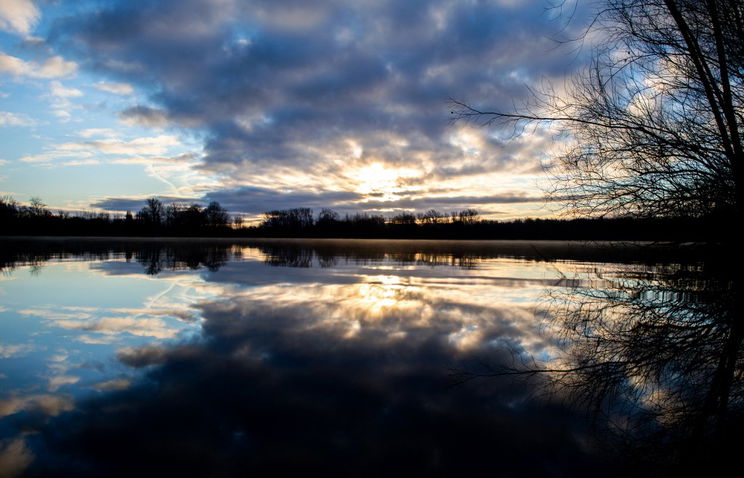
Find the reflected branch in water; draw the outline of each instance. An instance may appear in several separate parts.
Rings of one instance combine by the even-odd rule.
[[[744,354],[742,350],[744,331],[739,313],[741,300],[739,279],[727,271],[719,259],[702,263],[648,267],[636,266],[609,277],[601,277],[591,287],[583,286],[552,293],[551,300],[552,325],[558,330],[563,343],[563,355],[543,365],[522,362],[512,367],[503,367],[477,372],[461,372],[454,377],[461,382],[483,377],[547,374],[551,377],[552,389],[602,418],[606,432],[610,432],[625,454],[631,453],[646,465],[663,460],[663,466],[708,469],[731,461],[743,409],[744,389]]]

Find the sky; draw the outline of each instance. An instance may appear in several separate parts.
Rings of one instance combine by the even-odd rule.
[[[450,98],[508,111],[531,100],[531,90],[546,84],[561,85],[584,66],[588,48],[559,42],[580,33],[589,5],[551,7],[555,0],[1,0],[0,5],[0,194],[25,203],[37,196],[53,210],[138,211],[147,197],[201,204],[216,200],[232,213],[252,220],[269,210],[297,207],[332,208],[343,214],[362,212],[389,215],[433,209],[447,212],[471,207],[491,219],[552,216],[560,205],[543,200],[553,153],[561,147],[560,131],[539,125],[516,136],[511,128],[488,127],[476,122],[452,121]]]

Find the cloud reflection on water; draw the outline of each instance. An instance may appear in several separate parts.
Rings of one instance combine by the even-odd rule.
[[[473,474],[487,471],[507,475],[595,475],[600,458],[594,455],[581,414],[542,394],[542,379],[471,382],[452,389],[451,369],[510,364],[521,356],[553,356],[561,345],[546,329],[545,312],[538,306],[547,289],[566,287],[565,276],[582,278],[582,263],[542,263],[499,257],[460,260],[453,256],[414,255],[411,261],[398,256],[344,257],[311,250],[309,267],[272,267],[297,263],[289,252],[277,263],[275,250],[252,250],[216,267],[188,270],[155,264],[151,253],[146,262],[128,262],[116,256],[89,263],[88,278],[98,282],[147,277],[153,292],[126,306],[88,307],[84,297],[76,307],[27,308],[28,315],[42,316],[52,331],[66,330],[58,339],[79,342],[113,333],[148,339],[133,343],[97,344],[109,359],[96,376],[82,376],[80,358],[57,370],[56,381],[81,374],[80,383],[59,382],[58,395],[76,393],[75,403],[59,414],[45,413],[43,421],[30,416],[25,406],[13,405],[7,427],[24,435],[7,434],[6,448],[23,457],[36,456],[28,469],[31,476],[122,476],[189,475],[232,476],[237,472],[378,475],[392,469],[401,474]],[[167,316],[168,324],[192,327],[197,335],[169,335],[161,323]],[[172,290],[177,283],[180,292],[161,297],[157,291]]]

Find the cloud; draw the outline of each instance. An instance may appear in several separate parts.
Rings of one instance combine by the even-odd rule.
[[[130,95],[134,92],[134,88],[129,83],[105,82],[101,82],[94,83],[94,87],[102,91],[108,92],[114,94],[125,96]]]
[[[113,198],[106,198],[95,201],[90,204],[91,207],[112,211],[135,211],[140,209],[145,206],[146,199],[153,196],[149,196],[145,197]],[[187,197],[165,196],[157,196],[161,201],[167,204],[172,202],[183,203],[199,202],[199,198]]]
[[[37,123],[33,119],[26,115],[21,113],[15,113],[4,111],[0,111],[0,126],[33,126]]]
[[[35,394],[33,395],[18,397],[16,396],[0,400],[0,418],[11,415],[23,410],[35,411],[39,411],[46,415],[54,416],[66,411],[74,409],[74,404],[71,398],[63,395]]]
[[[66,161],[61,163],[62,166],[87,166],[101,164],[101,161],[94,159],[83,159],[81,160],[74,160]]]
[[[11,478],[18,476],[22,476],[22,474],[34,460],[34,455],[27,445],[23,438],[15,438],[0,441],[0,476]]]
[[[206,475],[233,475],[249,469],[258,474],[290,474],[298,469],[313,475],[336,476],[363,469],[366,474],[379,475],[394,467],[397,474],[479,476],[498,463],[500,474],[534,476],[557,470],[572,476],[591,476],[597,455],[584,441],[588,439],[580,413],[539,395],[541,377],[475,381],[452,389],[448,369],[454,367],[514,365],[512,346],[538,328],[536,316],[526,308],[502,307],[483,296],[485,304],[470,303],[478,294],[455,294],[432,301],[412,282],[405,284],[377,275],[374,280],[345,287],[316,284],[301,288],[276,286],[244,288],[240,293],[200,304],[205,318],[202,337],[185,343],[122,349],[117,356],[122,365],[145,371],[124,390],[106,390],[78,406],[74,414],[62,415],[41,428],[37,436],[46,453],[43,464],[54,463],[59,476],[70,475],[75,467],[99,476],[109,469],[127,477],[149,463],[148,475],[185,475],[197,468]],[[110,453],[124,447],[132,453]],[[442,291],[451,294],[451,282]]]
[[[55,97],[64,98],[71,98],[84,96],[83,95],[82,91],[74,88],[68,88],[63,86],[60,82],[55,80],[50,83],[50,94]]]
[[[26,74],[29,68],[28,64],[22,60],[16,57],[11,56],[0,52],[0,73],[4,73],[11,74],[17,76],[21,76]]]
[[[93,154],[86,152],[62,151],[54,150],[48,152],[24,156],[18,160],[25,163],[49,163],[60,159],[72,157],[80,158],[81,157],[88,157]]]
[[[39,12],[31,0],[3,0],[0,4],[0,30],[26,35],[30,32],[38,20],[40,16]]]
[[[115,130],[107,128],[89,128],[77,132],[77,135],[84,138],[99,137],[111,138],[119,135]]]
[[[27,62],[18,58],[0,52],[0,73],[10,74],[17,77],[26,77],[46,79],[57,78],[64,78],[73,76],[77,73],[78,66],[75,62],[66,60],[59,55],[50,57],[41,64],[34,62]]]
[[[123,308],[80,310],[73,308],[63,307],[54,309],[46,308],[25,309],[18,312],[23,315],[29,315],[43,318],[47,320],[49,326],[87,333],[80,335],[80,341],[87,343],[100,343],[95,340],[103,336],[114,336],[125,334],[136,336],[153,337],[161,339],[174,337],[178,333],[179,329],[172,327],[164,318],[175,318],[182,322],[191,322],[195,319],[193,313],[185,309],[165,308]],[[101,335],[89,335],[92,333]]]
[[[316,198],[333,200],[337,191],[366,194],[348,179],[374,163],[391,170],[407,168],[417,171],[419,192],[422,197],[440,181],[491,175],[535,174],[544,159],[549,134],[537,141],[512,143],[487,128],[450,124],[447,98],[454,97],[475,103],[487,101],[494,108],[509,109],[529,97],[529,88],[545,78],[560,78],[583,65],[580,57],[571,62],[549,37],[559,26],[550,23],[538,2],[490,1],[476,2],[416,2],[370,1],[246,2],[198,0],[159,0],[139,9],[128,2],[116,2],[64,22],[65,33],[54,40],[60,48],[73,45],[90,66],[113,80],[150,92],[146,103],[125,108],[118,117],[125,124],[156,128],[181,127],[197,129],[205,147],[199,172],[220,176],[220,182],[209,195],[228,196],[241,188],[263,188],[303,195],[299,187],[288,188],[284,178],[315,187]],[[462,208],[476,193],[463,189]],[[363,202],[355,202],[354,209],[364,210]]]
[[[77,383],[80,381],[80,377],[74,376],[59,375],[52,377],[48,380],[48,390],[51,392],[56,392],[62,387],[66,385],[72,385]]]
[[[134,106],[122,111],[119,116],[122,122],[129,125],[136,125],[157,128],[161,128],[167,125],[168,123],[167,113],[165,111],[145,106]]]
[[[181,144],[177,137],[172,135],[162,135],[151,137],[142,137],[131,140],[123,140],[112,138],[79,142],[71,142],[62,144],[57,146],[57,150],[61,152],[89,152],[108,155],[148,155],[152,156],[164,154],[170,148]]]
[[[167,351],[165,347],[158,345],[147,345],[147,346],[123,348],[117,352],[117,360],[118,360],[128,366],[135,368],[140,368],[160,363],[167,357],[166,353]]]
[[[0,344],[0,358],[9,358],[21,356],[25,355],[33,351],[33,347],[27,344],[18,344],[14,345],[10,344]]]
[[[97,391],[125,390],[131,386],[131,382],[129,379],[121,378],[119,379],[114,379],[101,382],[95,384],[90,387]]]
[[[73,76],[77,71],[78,65],[74,62],[66,60],[60,56],[54,56],[45,61],[43,64],[38,67],[34,67],[31,71],[31,76],[42,78],[59,78]]]

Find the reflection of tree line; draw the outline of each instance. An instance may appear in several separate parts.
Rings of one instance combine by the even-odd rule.
[[[272,266],[297,267],[306,268],[315,266],[323,268],[337,267],[341,262],[362,266],[388,261],[393,264],[402,266],[409,265],[446,266],[471,269],[475,268],[477,263],[486,257],[476,255],[454,255],[450,253],[432,253],[406,252],[390,253],[382,251],[349,251],[339,254],[340,251],[317,249],[305,247],[265,246],[259,248],[264,255],[266,263]]]
[[[241,251],[226,243],[170,243],[166,241],[114,242],[96,241],[25,241],[9,240],[3,242],[0,251],[0,271],[7,271],[19,266],[31,266],[40,270],[46,262],[71,260],[80,261],[103,261],[124,257],[127,262],[133,261],[142,264],[145,273],[153,275],[165,270],[193,270],[203,268],[215,271],[234,257],[239,257]]]
[[[217,270],[232,258],[240,258],[244,247],[258,250],[267,264],[274,266],[297,267],[333,267],[343,262],[364,265],[385,261],[397,265],[414,265],[445,266],[473,269],[482,261],[497,258],[511,258],[544,261],[612,262],[654,263],[673,262],[683,255],[691,260],[701,256],[703,249],[693,246],[681,247],[661,244],[651,247],[627,243],[605,243],[454,241],[417,241],[395,240],[388,241],[309,239],[263,239],[235,240],[207,239],[202,240],[180,239],[72,239],[64,238],[32,239],[17,239],[7,238],[0,243],[0,269],[10,269],[18,265],[42,265],[46,261],[75,260],[105,260],[121,256],[142,263],[150,274],[165,270],[194,269],[202,267]]]
[[[610,442],[627,458],[634,457],[643,475],[662,466],[667,471],[689,471],[698,467],[709,471],[732,461],[737,448],[744,410],[744,325],[741,319],[742,304],[740,271],[729,267],[732,255],[721,254],[702,262],[660,266],[636,266],[630,271],[597,281],[598,288],[578,287],[554,293],[550,309],[554,326],[562,340],[564,353],[554,361],[541,364],[526,360],[515,366],[487,367],[485,371],[460,371],[462,380],[485,377],[540,374],[550,376],[556,392],[587,409],[595,411]]]
[[[233,251],[230,247],[220,246],[201,246],[199,247],[153,247],[127,252],[125,256],[128,261],[133,259],[143,265],[147,274],[154,275],[164,270],[170,271],[206,268],[211,271],[216,271],[229,261],[231,254],[239,254],[239,251]]]

